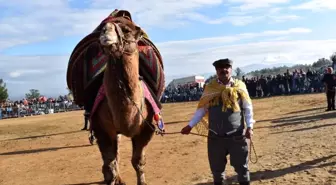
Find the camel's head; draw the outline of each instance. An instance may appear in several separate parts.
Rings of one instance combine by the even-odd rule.
[[[137,51],[137,43],[140,38],[141,34],[141,28],[135,25],[130,21],[126,20],[128,21],[122,20],[124,21],[109,22],[105,24],[101,31],[100,38],[100,43],[104,49],[104,51],[112,55],[117,58],[119,58],[123,55],[126,54],[130,55]]]

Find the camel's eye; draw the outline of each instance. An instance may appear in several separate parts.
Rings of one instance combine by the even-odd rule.
[[[129,33],[133,31],[129,28],[130,27],[125,26],[123,28],[122,26],[122,31],[125,33]]]

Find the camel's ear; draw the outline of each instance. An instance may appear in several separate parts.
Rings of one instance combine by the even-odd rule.
[[[142,31],[140,27],[136,26],[135,27],[135,39],[137,40],[141,37],[142,33]]]

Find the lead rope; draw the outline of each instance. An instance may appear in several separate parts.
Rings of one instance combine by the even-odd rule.
[[[119,88],[121,88],[123,89],[125,94],[127,97],[134,105],[138,110],[140,115],[146,124],[158,135],[164,136],[165,135],[173,135],[182,134],[179,132],[164,132],[158,129],[157,129],[145,119],[140,109],[134,101],[128,96],[124,83],[120,80],[118,82]],[[258,158],[252,139],[248,139],[250,140],[249,155],[249,161],[254,164],[258,163]],[[209,131],[211,131],[217,136],[209,136],[201,134],[195,133],[189,133],[192,135],[210,138],[214,138],[219,139],[217,138],[224,139],[230,139],[232,138],[219,137],[217,133],[211,130]],[[252,157],[252,149],[256,159],[253,162]],[[240,139],[245,139],[245,136],[244,136]],[[234,139],[235,141],[235,138]]]
[[[252,139],[248,139],[250,140],[249,153],[249,159],[248,159],[251,163],[255,164],[258,163],[258,158]],[[191,132],[191,133],[188,134],[192,135],[199,136],[203,137],[221,139],[225,139],[229,140],[232,138],[228,138],[216,136],[209,136],[201,134]],[[181,132],[166,132],[164,133],[160,134],[162,135],[174,135],[181,134]],[[255,160],[252,160],[252,150],[255,157]],[[234,140],[238,141],[239,140],[234,138]],[[242,137],[242,139],[245,139],[245,137]],[[158,132],[157,135],[159,135]]]
[[[252,142],[252,138],[248,139],[250,140],[249,155],[249,161],[253,164],[259,163],[258,162],[258,156],[257,156],[253,141]],[[252,149],[255,157],[255,161],[252,160]]]

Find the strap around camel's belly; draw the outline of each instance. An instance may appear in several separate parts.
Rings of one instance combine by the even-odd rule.
[[[162,132],[164,129],[164,124],[163,120],[161,116],[161,111],[151,94],[146,84],[142,81],[140,81],[142,88],[143,95],[145,99],[146,100],[148,101],[152,108],[155,114],[154,119],[156,122],[158,129],[160,129]],[[95,113],[100,104],[104,99],[106,95],[104,85],[101,85],[97,94],[90,116],[90,131],[92,131],[92,124],[96,124],[92,122],[92,117]],[[140,110],[142,109],[139,106]]]

